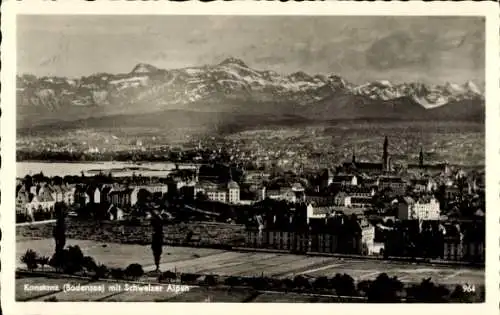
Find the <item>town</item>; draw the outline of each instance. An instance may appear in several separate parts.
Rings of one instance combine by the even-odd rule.
[[[240,247],[259,249],[282,250],[294,253],[322,253],[380,257],[387,259],[400,259],[450,261],[484,264],[485,254],[485,183],[484,166],[464,168],[447,163],[428,163],[422,147],[416,154],[419,158],[413,163],[395,163],[390,150],[390,137],[380,139],[380,161],[360,160],[353,149],[349,160],[324,169],[310,169],[298,163],[286,169],[254,162],[258,159],[236,158],[223,149],[214,150],[202,146],[187,152],[179,151],[175,169],[169,175],[162,177],[143,176],[140,172],[131,176],[114,176],[112,172],[77,176],[45,176],[43,172],[18,179],[16,194],[16,215],[18,223],[55,219],[56,207],[64,207],[73,220],[135,222],[145,221],[158,212],[166,223],[168,244]],[[228,233],[216,238],[191,232],[176,238],[172,236],[180,222],[208,222],[245,227],[243,231],[234,234]]]

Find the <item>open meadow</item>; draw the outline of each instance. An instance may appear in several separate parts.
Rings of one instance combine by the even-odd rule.
[[[265,276],[277,278],[288,278],[300,275],[315,277],[324,276],[331,277],[338,273],[342,274],[346,273],[358,281],[375,279],[378,274],[385,272],[390,276],[397,276],[402,282],[411,283],[419,283],[422,279],[431,277],[434,282],[449,286],[468,284],[478,286],[485,285],[484,268],[472,268],[453,266],[441,266],[423,265],[376,260],[346,259],[330,257],[309,256],[278,253],[243,252],[214,249],[181,247],[164,247],[160,268],[163,272],[168,270],[185,273],[210,274],[225,276]],[[107,243],[107,244],[90,241],[68,240],[67,245],[79,245],[85,255],[92,256],[97,262],[102,263],[110,267],[119,267],[124,268],[132,263],[140,263],[146,272],[154,270],[152,253],[149,246]],[[18,267],[25,267],[19,259],[27,249],[33,249],[41,255],[50,256],[54,249],[54,244],[52,238],[17,242],[17,260]]]

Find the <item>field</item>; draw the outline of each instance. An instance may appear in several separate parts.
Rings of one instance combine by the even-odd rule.
[[[411,283],[419,282],[424,278],[431,277],[434,282],[447,285],[468,284],[479,286],[485,284],[484,269],[457,267],[418,265],[384,261],[343,259],[328,257],[317,257],[276,253],[262,253],[229,251],[214,249],[191,248],[183,247],[165,247],[161,261],[161,271],[167,270],[203,274],[251,276],[266,276],[282,278],[289,278],[297,275],[314,276],[333,276],[338,273],[347,273],[357,281],[374,279],[379,273],[384,272],[391,276],[397,276],[401,281]],[[96,261],[103,263],[110,267],[125,267],[131,263],[140,263],[146,271],[154,270],[152,255],[149,246],[118,244],[106,244],[89,241],[68,240],[67,245],[80,245],[84,254],[94,257]],[[32,249],[43,255],[50,256],[54,247],[52,239],[43,239],[17,242],[17,260],[18,267],[24,267],[20,261],[21,255],[28,249]]]

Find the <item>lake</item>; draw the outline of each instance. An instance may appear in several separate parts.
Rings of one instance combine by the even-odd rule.
[[[33,161],[33,162],[24,161],[16,163],[16,175],[18,178],[43,172],[44,175],[49,177],[58,176],[79,176],[82,172],[87,176],[92,176],[97,174],[101,171],[105,174],[112,173],[113,176],[118,177],[137,175],[148,177],[153,176],[164,177],[171,173],[175,168],[174,163],[150,163],[146,162],[142,163],[120,162],[96,162],[82,163]],[[188,168],[193,167],[193,165],[180,165],[179,168]]]

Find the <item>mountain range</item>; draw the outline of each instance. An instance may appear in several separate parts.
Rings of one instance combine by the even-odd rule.
[[[470,81],[462,84],[446,83],[434,86],[416,82],[395,84],[384,80],[357,85],[335,74],[323,74],[311,75],[301,71],[285,75],[269,70],[254,70],[238,58],[228,58],[217,64],[166,70],[140,62],[128,73],[119,74],[99,73],[79,78],[53,77],[38,77],[27,74],[17,76],[17,129],[62,124],[80,123],[99,120],[102,125],[107,121],[133,123],[136,118],[144,123],[150,118],[154,124],[162,123],[161,116],[168,120],[168,112],[175,112],[179,118],[179,112],[190,111],[199,116],[217,113],[221,117],[240,115],[260,117],[271,116],[275,119],[291,117],[308,120],[368,119],[421,120],[467,120],[484,121],[485,111],[483,88]]]

